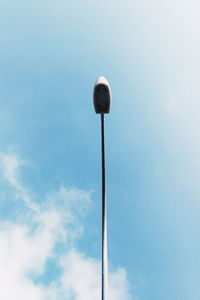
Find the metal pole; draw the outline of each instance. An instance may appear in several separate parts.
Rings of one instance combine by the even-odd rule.
[[[107,278],[108,268],[107,249],[107,226],[106,207],[106,183],[105,164],[105,148],[104,129],[104,114],[101,114],[101,138],[102,158],[102,300],[107,300]]]

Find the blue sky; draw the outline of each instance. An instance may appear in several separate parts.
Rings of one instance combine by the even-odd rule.
[[[92,91],[95,80],[102,75],[108,79],[112,89],[113,101],[111,113],[106,119],[108,226],[110,285],[110,300],[127,299],[137,300],[200,299],[199,281],[200,273],[199,197],[200,187],[199,97],[200,41],[199,4],[195,1],[120,1],[39,1],[0,1],[0,102],[1,178],[0,231],[0,277],[4,288],[0,288],[0,298],[7,300],[17,298],[35,300],[53,299],[74,300],[99,299],[100,223],[101,218],[100,177],[100,119],[94,112],[92,101]]]

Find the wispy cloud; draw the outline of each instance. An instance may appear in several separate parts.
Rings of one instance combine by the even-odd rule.
[[[1,159],[1,164],[3,176],[5,177],[10,184],[16,191],[16,196],[22,201],[23,201],[26,206],[31,209],[35,211],[37,211],[39,208],[31,199],[30,195],[26,189],[20,181],[18,175],[18,170],[20,166],[24,165],[27,161],[18,158],[15,154],[5,153],[1,153],[0,157]]]
[[[91,199],[91,192],[81,190],[76,188],[70,189],[62,186],[57,190],[49,193],[44,201],[40,203],[32,201],[31,192],[27,190],[19,178],[18,173],[20,166],[24,164],[24,160],[20,160],[15,154],[7,154],[1,154],[1,172],[16,194],[16,199],[26,205],[27,218],[26,214],[22,216],[16,221],[8,219],[0,223],[0,279],[1,283],[0,290],[0,298],[7,300],[15,299],[46,300],[62,299],[65,300],[85,300],[91,299],[95,300],[100,299],[100,262],[79,251],[74,245],[83,230],[82,218],[87,210]],[[122,299],[126,300],[131,299],[127,286],[126,273],[124,269],[118,269],[109,275],[109,300],[115,300]],[[46,273],[46,266],[48,262],[53,257],[57,266],[60,270],[55,278],[46,283],[40,280],[41,276],[49,276]],[[56,248],[60,245],[64,245],[65,250],[60,251]]]

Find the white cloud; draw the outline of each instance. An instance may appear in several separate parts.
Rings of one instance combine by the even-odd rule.
[[[0,222],[0,299],[9,300],[18,299],[23,300],[27,299],[32,300],[55,300],[59,299],[68,300],[85,300],[91,299],[95,300],[100,299],[100,262],[94,259],[88,257],[74,248],[70,248],[70,245],[78,239],[82,230],[82,225],[81,218],[87,210],[91,196],[91,192],[75,189],[70,189],[63,186],[56,191],[49,193],[43,203],[35,204],[31,198],[31,194],[27,190],[19,179],[18,168],[25,162],[19,159],[16,155],[6,154],[1,154],[1,159],[2,173],[15,191],[17,199],[26,204],[26,211],[28,218],[24,215],[20,216],[19,220],[14,222],[10,220]],[[131,298],[128,292],[126,274],[124,269],[119,269],[109,275],[109,300],[115,300],[122,299],[127,300]],[[61,273],[58,272],[57,277],[46,285],[39,280],[35,280],[45,275],[45,265],[51,257],[56,258],[57,267],[61,269]],[[62,243],[67,251],[58,252],[55,247]]]
[[[2,172],[4,176],[11,185],[11,186],[15,188],[17,193],[16,196],[18,196],[24,202],[27,207],[35,211],[39,210],[38,209],[38,206],[32,201],[30,196],[29,196],[28,192],[23,186],[20,181],[18,177],[18,170],[20,166],[24,165],[27,161],[19,159],[15,154],[5,153],[7,154],[1,153],[0,158],[1,160]]]

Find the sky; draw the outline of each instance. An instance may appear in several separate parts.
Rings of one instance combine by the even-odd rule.
[[[65,0],[50,1],[0,0],[0,209],[0,298],[6,300],[16,299],[45,300],[77,300],[100,299],[101,223],[100,117],[94,113],[92,96],[94,83],[99,76],[105,76],[110,84],[113,98],[111,112],[106,118],[107,195],[108,209],[109,300],[193,300],[200,299],[200,217],[200,132],[199,104],[200,37],[199,2],[195,0],[160,1],[156,0],[125,1]]]

